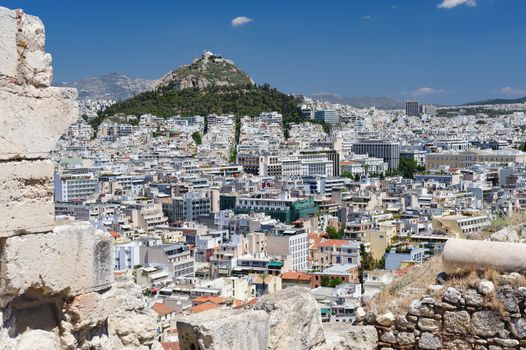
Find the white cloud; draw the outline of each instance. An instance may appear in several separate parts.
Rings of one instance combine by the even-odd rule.
[[[441,89],[436,89],[429,87],[422,87],[410,92],[409,95],[415,96],[416,97],[428,95],[444,93],[445,91]]]
[[[234,27],[236,27],[244,25],[254,21],[253,19],[245,16],[240,16],[231,20],[231,25]]]
[[[368,15],[366,16],[362,16],[362,20],[370,20],[374,17]]]
[[[442,0],[442,1],[438,6],[438,8],[450,9],[461,5],[464,5],[472,7],[476,6],[476,0]]]
[[[518,89],[507,86],[508,87],[503,87],[499,92],[504,95],[515,96],[526,96],[526,90]]]

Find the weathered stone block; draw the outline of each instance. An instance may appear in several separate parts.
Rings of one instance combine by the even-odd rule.
[[[444,314],[444,327],[447,332],[455,333],[460,334],[470,334],[470,314],[466,311],[446,311]]]
[[[78,117],[77,93],[75,89],[61,88],[37,88],[31,85],[25,86],[19,86],[12,84],[0,85],[0,125],[2,129],[2,137],[0,137],[0,160],[21,159],[47,158],[50,152],[56,144],[59,138]]]
[[[65,293],[72,296],[109,288],[113,280],[112,268],[113,260],[111,239],[108,235],[96,230],[88,223],[77,223],[72,225],[58,226],[52,232],[11,237],[0,240],[0,306],[5,305],[12,298],[23,293],[30,288],[39,289],[46,294]]]
[[[90,293],[82,294],[74,297],[71,302],[66,305],[65,310],[66,314],[70,317],[70,321],[72,325],[72,331],[77,331],[84,328],[88,329],[93,328],[98,326],[106,320],[110,313],[112,313],[116,306],[116,302],[115,298],[110,298],[103,294],[96,292],[92,292]]]
[[[219,349],[226,350],[243,349],[266,350],[268,341],[269,333],[268,325],[269,317],[266,311],[258,310],[227,310],[229,311],[215,309],[205,312],[191,315],[182,320],[177,322],[177,326],[180,349]]]
[[[16,41],[17,29],[16,16],[15,12],[4,7],[0,7],[0,75],[4,75],[8,77],[15,77],[18,60],[17,45]]]
[[[490,310],[475,312],[472,317],[472,324],[476,335],[488,337],[491,336],[495,336],[500,330],[504,329],[504,324],[501,320],[499,316],[494,311]]]
[[[41,160],[31,161],[25,160],[21,161],[0,162],[0,218],[0,237],[6,237],[28,232],[42,232],[51,230],[54,223],[53,182],[52,178],[54,166],[50,160]]]
[[[437,335],[430,333],[424,332],[426,333],[422,333],[421,337],[418,344],[421,349],[426,349],[431,350],[440,349],[442,346],[442,342],[441,338]]]
[[[324,327],[326,334],[327,349],[352,350],[369,350],[377,348],[378,338],[378,334],[376,328],[373,326],[350,326],[344,323],[325,323]]]
[[[266,295],[259,300],[253,308],[257,310],[263,310],[269,313],[269,320],[270,332],[268,349],[285,349],[294,350],[311,349],[324,342],[325,336],[321,321],[321,317],[318,304],[308,289],[297,287],[295,288],[288,288],[272,294]]]

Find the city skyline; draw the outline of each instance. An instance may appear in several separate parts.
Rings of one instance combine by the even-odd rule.
[[[303,2],[301,7],[292,2],[253,2],[249,4],[237,1],[220,4],[207,1],[199,4],[177,3],[159,3],[145,7],[137,2],[85,3],[58,1],[46,4],[36,1],[8,0],[2,5],[38,14],[46,23],[48,51],[53,55],[56,82],[68,81],[115,72],[146,79],[156,79],[206,50],[211,50],[233,60],[258,83],[268,83],[285,92],[306,94],[333,93],[342,96],[387,96],[401,100],[410,99],[442,104],[462,103],[495,97],[512,98],[526,96],[525,72],[520,66],[526,55],[526,49],[518,43],[526,33],[526,26],[519,18],[526,8],[526,3],[518,1],[468,0],[388,1],[346,3],[338,1],[323,4],[313,1]]]

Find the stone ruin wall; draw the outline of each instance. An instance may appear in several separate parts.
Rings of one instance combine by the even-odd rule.
[[[22,10],[11,10],[0,6],[0,349],[60,349],[89,348],[105,349],[134,348],[149,348],[156,345],[155,317],[145,304],[140,289],[127,280],[114,281],[112,266],[112,245],[110,236],[85,223],[57,226],[54,222],[53,180],[54,165],[49,158],[49,153],[70,124],[78,119],[77,93],[75,89],[51,87],[52,73],[51,56],[44,51],[45,38],[44,27],[39,18],[25,14]]]
[[[526,313],[524,309],[526,297],[526,287],[515,285],[524,277],[518,274],[501,276],[502,284],[496,286],[493,282],[483,279],[458,287],[432,286],[428,289],[429,294],[411,302],[406,314],[394,315],[390,312],[382,315],[366,314],[364,322],[375,325],[378,332],[378,349],[412,349],[497,350],[526,348]]]

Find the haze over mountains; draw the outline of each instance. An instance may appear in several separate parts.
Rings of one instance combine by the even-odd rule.
[[[89,77],[69,82],[60,82],[54,85],[61,87],[73,87],[78,90],[79,98],[85,100],[106,99],[120,101],[126,100],[144,92],[153,90],[157,86],[166,86],[169,82],[178,81],[182,85],[177,88],[198,87],[202,88],[210,83],[210,68],[204,66],[202,60],[184,66],[170,72],[158,80],[153,80],[131,77],[125,74],[117,73],[106,74],[98,77]],[[405,102],[391,97],[379,97],[369,96],[365,97],[343,96],[328,92],[305,95],[311,98],[328,102],[349,105],[359,108],[377,107],[383,109],[405,109]],[[211,70],[216,74],[227,78],[223,81],[217,81],[212,84],[217,85],[235,83],[244,83],[253,84],[251,78],[245,73],[240,70],[230,61],[225,59],[220,65],[215,63],[214,67],[220,67],[219,71]],[[526,103],[526,97],[512,99],[498,98],[465,103],[464,105],[480,105]]]
[[[79,99],[89,99],[93,100],[98,99],[106,99],[119,101],[127,99],[146,91],[152,90],[157,82],[156,80],[152,80],[130,77],[124,74],[116,73],[112,73],[96,77],[89,77],[74,81],[68,82],[60,82],[56,84],[56,86],[63,87],[73,87],[77,89],[79,94]]]

